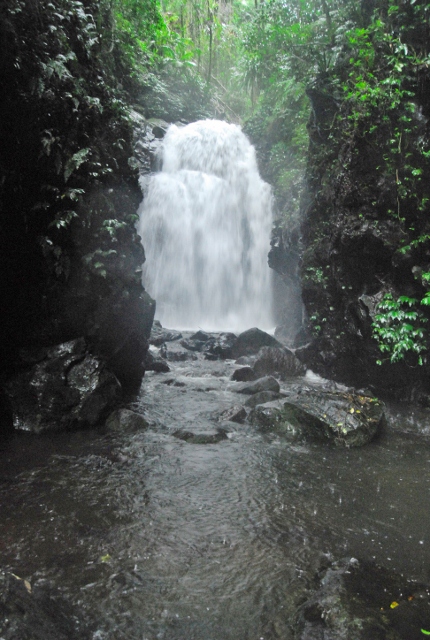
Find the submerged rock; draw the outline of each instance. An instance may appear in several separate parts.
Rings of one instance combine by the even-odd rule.
[[[301,392],[291,396],[286,399],[257,406],[250,414],[250,421],[267,431],[275,430],[320,440],[328,440],[337,445],[343,445],[349,447],[363,446],[372,440],[380,428],[384,418],[384,405],[375,398],[350,393],[321,391],[306,389]]]
[[[12,574],[0,571],[0,637],[4,640],[86,640],[90,638],[89,630],[73,606],[65,601],[58,593],[37,584],[33,589],[29,582],[21,579]]]
[[[192,431],[184,430],[178,430],[173,433],[173,436],[177,438],[185,441],[192,444],[215,444],[224,440],[228,439],[227,432],[223,429],[218,429],[216,430],[210,430],[198,432],[196,433]]]
[[[306,367],[294,354],[291,350],[285,347],[272,347],[263,347],[259,352],[253,367],[254,371],[258,376],[269,375],[273,375],[281,379],[292,377],[303,376],[306,372]]]
[[[254,327],[240,334],[237,339],[232,350],[232,357],[237,358],[244,356],[256,354],[263,346],[282,347],[281,343],[277,341],[274,337],[263,331],[255,327]]]
[[[10,400],[13,414],[13,424],[15,428],[37,433],[93,426],[99,423],[116,404],[121,394],[121,386],[114,374],[108,370],[101,359],[89,353],[84,339],[80,338],[51,348],[38,351],[38,362],[28,369],[9,380],[4,388]]]
[[[300,608],[297,620],[297,632],[294,637],[303,640],[417,640],[425,637],[424,631],[430,632],[430,592],[428,586],[408,581],[402,576],[372,563],[351,558],[331,564],[319,573],[317,590]]]
[[[278,382],[274,377],[270,376],[265,376],[254,381],[239,383],[231,388],[232,390],[238,393],[245,394],[255,394],[264,391],[269,391],[280,392],[280,386]]]

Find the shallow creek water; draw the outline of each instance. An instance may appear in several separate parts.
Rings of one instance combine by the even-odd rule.
[[[430,580],[430,443],[424,421],[420,432],[404,413],[392,411],[389,426],[378,440],[362,449],[335,449],[320,445],[288,442],[276,436],[264,435],[252,426],[230,424],[229,438],[217,444],[190,444],[171,435],[179,428],[200,432],[217,426],[220,412],[244,399],[233,392],[229,380],[235,363],[198,361],[173,364],[171,374],[146,374],[140,394],[129,407],[144,414],[150,425],[145,431],[110,431],[106,429],[46,437],[17,435],[0,450],[0,565],[33,582],[49,579],[98,623],[94,640],[289,640],[297,602],[305,595],[323,554],[370,559],[417,580]]]

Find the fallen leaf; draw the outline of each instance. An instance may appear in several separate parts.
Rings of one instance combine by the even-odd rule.
[[[394,609],[395,608],[400,605],[399,604],[399,603],[395,601],[394,601],[390,604],[390,608]]]

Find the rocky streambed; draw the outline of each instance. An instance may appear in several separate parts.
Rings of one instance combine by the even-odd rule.
[[[6,573],[0,579],[0,636],[5,639],[88,638],[95,640],[255,640],[423,638],[430,629],[428,582],[430,578],[429,481],[430,448],[427,414],[413,417],[410,409],[385,407],[364,390],[356,393],[307,373],[291,352],[275,344],[270,336],[256,332],[236,341],[230,334],[182,334],[157,327],[153,333],[149,368],[139,393],[98,427],[67,433],[15,433],[1,445],[0,502],[0,563]]]

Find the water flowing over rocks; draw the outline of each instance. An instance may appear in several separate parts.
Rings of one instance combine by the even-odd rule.
[[[296,394],[289,396],[285,399],[256,406],[249,417],[252,423],[258,425],[264,430],[269,431],[274,430],[297,436],[331,442],[338,446],[357,447],[365,445],[375,437],[382,425],[384,416],[384,406],[375,398],[359,395],[352,393],[321,391],[303,388]]]
[[[318,578],[319,586],[300,608],[298,619],[296,638],[300,640],[419,640],[425,636],[422,630],[430,631],[430,591],[427,585],[405,580],[403,576],[370,562],[351,558],[342,560],[329,562],[329,566],[321,569]]]
[[[121,395],[121,384],[100,358],[89,353],[86,341],[82,338],[49,348],[23,354],[27,362],[33,365],[8,381],[4,388],[12,407],[14,428],[37,433],[47,431],[58,431],[93,426],[99,423],[117,403]]]
[[[0,571],[0,635],[3,640],[89,640],[93,637],[78,611],[60,596],[60,592],[50,589],[45,585],[36,585],[32,587],[29,582],[9,573]]]

